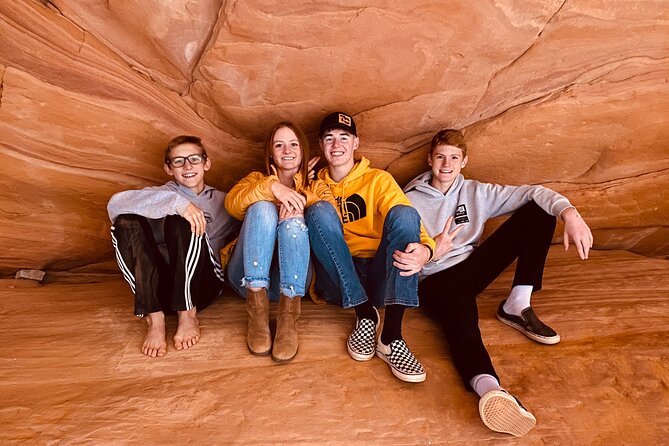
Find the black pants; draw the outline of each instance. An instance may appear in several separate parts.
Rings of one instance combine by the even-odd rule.
[[[196,306],[199,311],[207,306],[222,290],[222,275],[208,243],[206,235],[198,236],[191,232],[190,222],[177,215],[165,217],[164,222],[164,233],[168,256],[167,260],[161,252],[155,239],[148,219],[139,215],[125,214],[118,216],[112,227],[112,240],[116,253],[117,263],[135,296],[135,305],[134,314],[140,316],[159,311],[167,313],[189,310]]]
[[[482,340],[478,324],[478,310],[475,297],[486,289],[516,258],[518,260],[512,285],[532,285],[535,292],[541,289],[545,261],[556,225],[556,218],[548,214],[532,201],[518,210],[506,221],[465,260],[447,269],[426,277],[419,285],[419,293],[421,306],[427,313],[441,324],[450,347],[455,367],[468,388],[470,379],[479,374],[489,374],[498,378]]]

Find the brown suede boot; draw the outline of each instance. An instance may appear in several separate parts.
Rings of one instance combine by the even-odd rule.
[[[287,297],[281,293],[278,308],[276,326],[276,334],[272,351],[272,359],[278,362],[287,362],[293,359],[297,353],[298,347],[297,322],[301,313],[300,296],[292,298]]]
[[[267,290],[264,288],[258,291],[247,290],[246,308],[248,316],[248,323],[247,344],[250,351],[256,355],[269,355],[272,345],[271,335],[269,327],[269,299],[267,294]]]

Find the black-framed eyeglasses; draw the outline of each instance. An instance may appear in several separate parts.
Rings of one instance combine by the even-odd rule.
[[[179,168],[185,166],[187,160],[191,165],[197,165],[201,163],[207,159],[206,155],[202,154],[190,154],[192,155],[176,157],[169,159],[168,163],[170,166]]]

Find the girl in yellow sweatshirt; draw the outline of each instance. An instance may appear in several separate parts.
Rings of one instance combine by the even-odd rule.
[[[240,234],[227,266],[227,274],[231,285],[240,296],[245,297],[248,316],[247,346],[253,354],[262,355],[272,353],[273,359],[279,362],[289,361],[297,354],[298,344],[296,324],[300,314],[300,299],[305,293],[310,274],[309,265],[309,240],[307,228],[304,221],[304,210],[320,199],[335,202],[329,189],[321,180],[309,180],[309,148],[306,138],[300,129],[290,122],[282,122],[274,126],[265,143],[265,173],[255,171],[248,174],[231,189],[225,200],[225,207],[230,215],[243,222]],[[273,345],[269,328],[269,299],[279,300],[275,337]]]

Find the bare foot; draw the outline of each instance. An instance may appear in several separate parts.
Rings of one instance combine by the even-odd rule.
[[[167,346],[165,334],[165,321],[163,311],[150,313],[145,317],[148,327],[147,333],[142,346],[142,353],[150,357],[162,357],[166,355],[167,351]]]
[[[191,310],[185,311],[178,311],[178,325],[176,333],[174,337],[174,347],[178,350],[190,348],[196,344],[199,340],[200,336],[199,321],[196,315],[196,308],[192,308]]]

